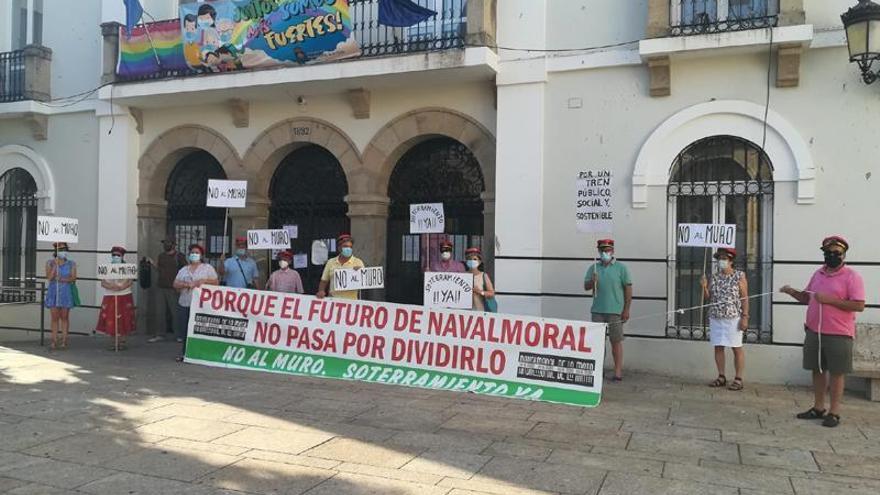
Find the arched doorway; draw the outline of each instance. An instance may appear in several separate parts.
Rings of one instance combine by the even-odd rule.
[[[227,238],[223,237],[225,212],[224,208],[211,208],[206,206],[208,179],[226,179],[226,175],[220,163],[209,153],[200,149],[190,153],[181,159],[170,174],[166,186],[165,198],[167,202],[167,224],[168,234],[176,239],[179,248],[185,250],[190,244],[197,243],[206,248],[206,261],[216,266],[224,251],[228,252],[231,229],[227,224]]]
[[[773,169],[769,159],[762,149],[752,142],[733,136],[714,136],[696,141],[680,152],[673,163],[667,188],[672,234],[669,238],[675,240],[678,224],[693,223],[736,224],[736,268],[746,273],[751,295],[770,291],[772,267]],[[707,248],[670,246],[675,254],[671,267],[670,309],[694,307],[703,304],[700,283],[702,274],[711,270],[711,254]],[[702,340],[707,339],[708,317],[706,312],[693,311],[675,313],[674,320],[669,322],[668,335],[675,338]],[[771,318],[768,298],[752,299],[750,325],[745,337],[748,342],[771,342]]]
[[[0,283],[5,286],[33,287],[36,279],[36,221],[38,205],[36,180],[23,168],[12,168],[0,176]],[[0,295],[0,302],[16,302],[34,299],[35,293],[26,293],[14,290],[4,290]]]
[[[313,241],[323,240],[330,249],[330,256],[336,255],[335,240],[339,233],[346,232],[350,229],[350,221],[347,215],[348,207],[344,199],[348,192],[348,185],[343,169],[334,155],[321,146],[309,144],[298,148],[287,155],[277,167],[271,181],[269,195],[271,202],[269,223],[272,228],[282,228],[287,225],[297,225],[298,237],[292,241],[292,249],[295,254],[308,254],[307,268],[298,269],[303,281],[305,292],[316,293],[323,268],[323,264],[315,265],[311,259],[311,248]]]
[[[464,250],[470,246],[482,247],[484,228],[483,202],[480,195],[485,191],[485,183],[479,163],[468,148],[456,140],[444,137],[428,139],[414,146],[400,158],[391,176],[388,191],[390,202],[388,226],[387,256],[386,297],[389,302],[416,304],[423,304],[423,273],[439,255],[439,243],[446,237],[455,244],[454,260],[464,261]],[[409,206],[418,203],[443,203],[446,229],[445,234],[409,234]]]

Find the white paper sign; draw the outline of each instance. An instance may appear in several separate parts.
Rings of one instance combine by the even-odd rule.
[[[287,231],[283,229],[265,229],[261,230],[247,230],[248,249],[288,249],[290,246],[290,237]]]
[[[577,178],[576,197],[576,221],[577,231],[583,233],[611,233],[613,228],[612,175],[611,170],[587,170],[579,173]]]
[[[283,229],[287,231],[291,239],[297,239],[298,237],[298,225],[285,225],[284,224]]]
[[[426,204],[414,204],[410,205],[410,233],[414,234],[429,233],[443,233],[445,230],[445,221],[443,203],[428,203]]]
[[[61,217],[47,216],[38,216],[37,223],[37,241],[76,243],[78,242],[78,219]]]
[[[247,181],[209,179],[207,193],[207,206],[212,207],[235,208],[242,208],[246,207],[247,191]]]
[[[455,309],[471,309],[473,305],[473,274],[467,273],[456,273],[424,272],[424,306]]]
[[[716,247],[734,248],[736,239],[736,224],[679,224],[677,230],[677,246],[702,247]]]
[[[327,261],[329,256],[329,252],[328,248],[327,243],[321,240],[315,240],[312,244],[312,251],[311,256],[312,260],[312,264],[318,266],[324,265]]]
[[[373,289],[384,288],[384,271],[383,267],[367,267],[359,269],[339,269],[334,271],[333,278],[333,287],[335,291]]]
[[[97,264],[97,278],[100,280],[115,279],[138,279],[138,265],[133,263],[112,263],[108,264]]]
[[[308,267],[308,254],[304,253],[299,254],[295,254],[293,257],[293,269],[304,269]]]

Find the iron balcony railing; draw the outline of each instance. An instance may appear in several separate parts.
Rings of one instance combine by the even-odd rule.
[[[26,99],[25,86],[25,57],[23,49],[18,51],[4,52],[0,53],[0,103],[20,101]]]
[[[437,12],[436,16],[431,17],[425,21],[409,27],[396,27],[386,26],[379,23],[379,0],[349,0],[353,34],[361,50],[360,58],[388,56],[461,48],[465,46],[467,31],[467,0],[412,0],[417,4]],[[117,81],[132,81],[190,76],[204,73],[202,71],[185,69],[166,70],[160,69],[148,75],[133,77],[117,74]],[[145,23],[147,28],[156,23]],[[168,21],[157,21],[163,23]]]
[[[779,0],[670,0],[670,36],[680,36],[738,31],[772,27],[776,26],[779,9]]]

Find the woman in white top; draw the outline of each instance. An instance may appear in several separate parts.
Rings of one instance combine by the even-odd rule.
[[[218,285],[218,276],[214,268],[210,264],[202,262],[204,248],[196,243],[189,246],[188,265],[180,269],[173,283],[173,287],[181,293],[178,302],[178,318],[176,328],[178,342],[182,343],[181,355],[177,358],[177,362],[182,362],[186,351],[186,340],[192,294],[192,290],[203,285]]]
[[[114,337],[119,333],[118,350],[125,350],[125,337],[134,332],[136,323],[134,303],[132,293],[133,280],[123,279],[106,279],[101,281],[101,286],[105,291],[96,327],[96,331]],[[123,247],[115,246],[111,249],[111,263],[115,264],[122,263],[126,251]],[[113,350],[117,348],[115,342],[108,349]]]
[[[466,265],[469,273],[473,274],[474,278],[473,287],[473,302],[472,309],[476,311],[486,311],[485,299],[494,297],[494,287],[490,278],[486,273],[482,271],[482,254],[479,248],[473,247],[466,250],[465,254],[466,258]]]

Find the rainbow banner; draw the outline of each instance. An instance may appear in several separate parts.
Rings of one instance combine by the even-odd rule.
[[[120,28],[117,74],[121,79],[131,79],[144,78],[152,76],[190,70],[184,57],[183,44],[179,21],[177,19],[152,23],[146,26],[140,25],[133,27],[130,38],[124,26]]]

